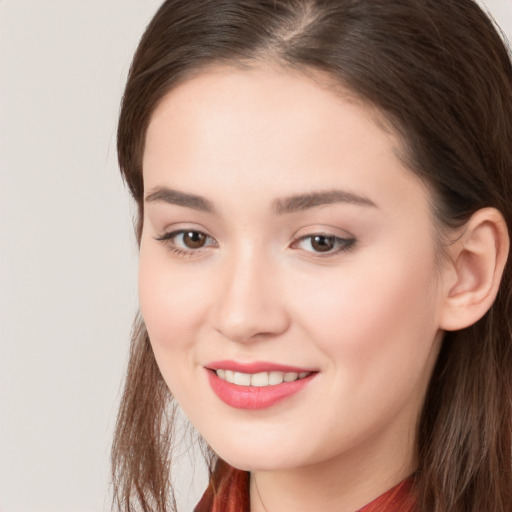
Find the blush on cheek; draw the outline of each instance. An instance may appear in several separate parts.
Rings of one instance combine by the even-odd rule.
[[[140,261],[139,274],[139,299],[142,316],[146,325],[152,344],[175,349],[184,348],[193,342],[191,333],[195,331],[197,324],[204,319],[204,291],[192,280],[185,273],[174,270],[169,271],[168,266],[159,264],[157,259],[151,259],[143,254]]]
[[[435,298],[431,290],[432,273],[426,265],[425,271],[419,271],[412,258],[395,265],[387,265],[388,272],[384,273],[376,262],[366,265],[364,271],[352,272],[349,276],[341,275],[339,280],[317,287],[318,292],[307,294],[301,308],[301,319],[308,322],[308,329],[329,353],[336,353],[342,360],[353,361],[355,365],[375,359],[385,360],[389,357],[400,359],[409,357],[409,350],[413,352],[419,350],[418,343],[425,345],[431,344],[435,335]],[[412,333],[416,333],[418,339],[410,339]],[[305,289],[315,290],[310,286]]]

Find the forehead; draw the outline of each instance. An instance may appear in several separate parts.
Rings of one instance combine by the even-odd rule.
[[[280,195],[339,186],[351,190],[363,186],[366,192],[377,193],[384,187],[392,194],[392,201],[402,197],[405,189],[419,184],[416,176],[403,165],[399,155],[401,140],[385,126],[376,109],[364,104],[348,91],[334,85],[324,76],[263,66],[244,69],[218,66],[207,70],[182,83],[166,95],[155,110],[148,129],[143,163],[145,189],[177,182],[188,189],[207,191],[211,184],[240,190],[248,187],[263,194]]]
[[[224,115],[230,111],[239,114],[237,121],[245,119],[247,123],[255,124],[259,120],[262,109],[266,109],[265,115],[269,121],[265,127],[268,132],[275,126],[291,128],[289,121],[312,121],[321,117],[324,122],[333,117],[339,117],[335,107],[342,107],[346,110],[350,106],[357,115],[379,126],[387,135],[394,145],[400,146],[401,140],[394,132],[382,113],[375,107],[356,95],[327,73],[307,69],[283,68],[276,65],[261,64],[244,67],[217,64],[198,70],[167,93],[158,104],[151,118],[150,128],[157,124],[168,123],[167,115],[189,115],[189,122],[197,118],[197,114],[204,114],[202,122],[206,121],[217,126],[227,120]],[[271,112],[276,114],[269,118]]]

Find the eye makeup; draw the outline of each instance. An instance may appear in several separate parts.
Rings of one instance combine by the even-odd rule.
[[[300,250],[311,254],[315,256],[324,258],[354,249],[357,241],[355,238],[346,238],[337,236],[330,233],[319,232],[302,236],[291,243],[289,247],[295,250]],[[156,238],[156,240],[163,243],[172,252],[180,256],[192,256],[196,253],[201,253],[204,249],[212,247],[216,248],[220,246],[214,238],[199,230],[187,229],[181,229],[179,230],[174,230]]]

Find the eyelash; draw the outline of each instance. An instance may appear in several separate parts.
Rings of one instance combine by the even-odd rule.
[[[215,240],[205,233],[201,231],[195,230],[190,230],[182,229],[163,234],[162,236],[156,238],[156,240],[161,242],[166,245],[169,250],[179,256],[184,257],[193,257],[195,253],[200,252],[203,248],[209,246],[202,246],[196,249],[189,248],[187,249],[182,248],[176,245],[174,239],[180,235],[191,234],[200,235],[204,236],[209,240]]]
[[[334,250],[329,250],[324,252],[320,251],[305,251],[316,255],[318,257],[327,257],[336,255],[342,252],[346,252],[355,248],[357,242],[355,238],[343,238],[327,233],[313,233],[300,238],[291,244],[291,247],[294,248],[303,242],[309,240],[309,245],[312,246],[313,240],[316,238],[321,238],[329,240],[337,248]]]
[[[196,230],[176,230],[162,235],[155,240],[164,243],[170,251],[181,257],[192,257],[205,248],[218,246],[217,242],[210,236],[203,232]],[[324,252],[320,251],[305,251],[314,255],[319,258],[326,258],[344,252],[352,250],[356,247],[357,241],[355,238],[343,238],[327,233],[320,233],[314,233],[301,237],[293,242],[290,247],[295,248],[303,242],[309,240],[310,246],[314,238],[324,238],[330,241],[337,248],[334,250],[329,250]],[[174,239],[179,235],[191,234],[203,236],[208,240],[216,242],[214,244],[204,245],[195,249],[191,248],[185,249],[176,245]]]

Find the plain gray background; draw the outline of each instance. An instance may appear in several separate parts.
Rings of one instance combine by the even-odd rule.
[[[115,129],[118,107],[130,60],[141,33],[162,0],[0,0],[1,87],[0,186],[0,512],[97,512],[109,510],[109,450],[129,340],[131,321],[137,308],[136,289],[137,254],[131,222],[133,209],[118,173],[115,156]],[[512,36],[512,0],[489,0],[485,2],[508,34]],[[195,485],[180,484],[183,511],[190,511],[200,492],[205,476],[200,472]],[[185,461],[181,475],[192,480],[192,467]]]

